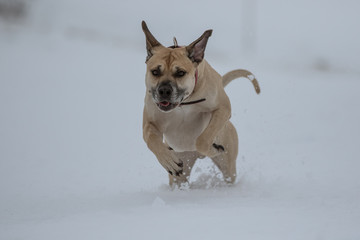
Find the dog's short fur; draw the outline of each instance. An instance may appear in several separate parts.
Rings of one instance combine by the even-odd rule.
[[[178,47],[176,41],[174,46],[168,48],[161,45],[150,32],[144,20],[142,26],[146,39],[147,59],[145,108],[143,114],[143,137],[148,147],[156,156],[159,162],[169,174],[170,185],[180,185],[187,181],[196,159],[210,157],[223,174],[225,181],[232,183],[236,180],[236,161],[238,150],[238,138],[235,128],[229,120],[231,116],[231,108],[229,99],[224,90],[224,86],[234,79],[240,77],[245,77],[252,81],[257,93],[261,92],[257,81],[251,73],[245,70],[235,70],[226,74],[222,78],[204,59],[204,53],[208,39],[212,35],[212,30],[205,31],[202,36],[186,47]]]

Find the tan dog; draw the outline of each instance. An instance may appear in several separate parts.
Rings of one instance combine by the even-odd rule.
[[[252,81],[257,93],[260,93],[259,85],[253,74],[245,70],[236,70],[221,76],[204,60],[204,53],[208,39],[212,35],[212,30],[205,31],[202,36],[186,47],[178,47],[174,38],[175,45],[168,48],[161,45],[150,32],[144,20],[142,26],[146,39],[147,58],[146,87],[145,105],[143,115],[143,137],[148,147],[155,155],[162,166],[168,171],[170,185],[176,184],[180,185],[188,181],[189,174],[197,158],[210,157],[223,174],[225,181],[232,183],[236,180],[236,161],[238,150],[238,138],[235,128],[229,120],[231,116],[231,108],[229,99],[224,90],[224,86],[237,77],[245,77]]]

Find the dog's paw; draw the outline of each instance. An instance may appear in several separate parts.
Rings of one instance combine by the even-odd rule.
[[[172,150],[165,149],[160,155],[159,153],[158,159],[160,163],[168,172],[170,174],[174,176],[181,176],[179,175],[183,174],[183,165],[182,161],[178,158]]]

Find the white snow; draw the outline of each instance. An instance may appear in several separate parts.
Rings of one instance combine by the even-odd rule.
[[[189,0],[173,3],[165,1],[51,1],[37,0],[28,3],[29,11],[26,18],[16,23],[0,18],[0,239],[52,240],[61,239],[268,239],[360,239],[360,174],[360,110],[360,64],[358,60],[360,35],[356,25],[360,18],[357,12],[360,4],[354,1],[339,2],[331,1],[259,1],[254,5],[244,1],[194,2]],[[210,28],[215,29],[206,49],[206,58],[221,75],[239,67],[255,73],[262,91],[258,96],[248,81],[239,78],[225,88],[232,102],[232,120],[239,134],[238,179],[235,185],[229,186],[223,182],[221,174],[208,159],[199,160],[193,170],[190,187],[172,190],[167,185],[167,174],[142,140],[142,112],[145,89],[145,43],[140,24],[144,18],[157,39],[168,46],[175,35],[180,45],[188,44]],[[242,18],[243,7],[255,7],[250,11],[256,13],[253,19]],[[244,39],[253,40],[252,49],[245,51]],[[242,31],[247,21],[258,28]]]

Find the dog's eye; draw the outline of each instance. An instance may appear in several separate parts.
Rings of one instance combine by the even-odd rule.
[[[182,77],[187,73],[184,71],[180,70],[176,72],[175,75],[177,77]]]
[[[154,77],[155,76],[159,76],[160,75],[160,71],[157,69],[151,71]]]

